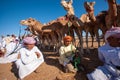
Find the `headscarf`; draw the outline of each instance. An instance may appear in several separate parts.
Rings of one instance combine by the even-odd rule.
[[[107,43],[107,38],[114,35],[114,37],[120,38],[120,27],[114,27],[110,29],[105,33],[105,40]]]
[[[74,39],[70,36],[65,36],[63,40],[66,41],[72,41]]]
[[[32,37],[26,37],[23,39],[23,43],[30,44],[35,44],[36,42],[34,38]]]

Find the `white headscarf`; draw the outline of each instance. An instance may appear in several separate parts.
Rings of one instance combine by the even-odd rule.
[[[105,42],[107,42],[107,38],[111,36],[116,34],[120,34],[120,27],[113,27],[107,31],[105,35]],[[120,35],[116,35],[116,37],[120,37]]]

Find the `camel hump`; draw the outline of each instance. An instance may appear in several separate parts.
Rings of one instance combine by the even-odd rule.
[[[52,32],[52,30],[50,29],[46,29],[42,31],[45,33]]]
[[[87,22],[91,22],[90,21],[88,14],[82,14],[80,18],[80,19],[83,23]]]
[[[105,20],[106,15],[108,15],[108,12],[106,11],[102,11],[95,17],[101,21]]]
[[[67,20],[67,17],[66,16],[62,16],[56,19],[58,20],[56,21]]]

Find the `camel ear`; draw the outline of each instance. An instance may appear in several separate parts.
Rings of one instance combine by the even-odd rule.
[[[95,1],[94,2],[93,0],[92,5],[95,5]]]
[[[89,2],[86,2],[87,5],[89,5]]]
[[[86,9],[86,5],[89,5],[89,2],[85,1],[87,2],[84,2],[84,6]]]

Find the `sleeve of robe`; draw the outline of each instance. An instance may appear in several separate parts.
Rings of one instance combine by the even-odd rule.
[[[21,55],[21,59],[24,65],[25,63],[25,65],[28,64],[34,60],[37,59],[37,56],[34,56],[35,54],[33,56],[31,55],[26,55],[26,51],[23,50],[25,49],[25,48],[20,51]]]
[[[98,55],[99,59],[103,62],[105,62],[105,59],[103,55],[102,48],[101,46],[99,49],[98,47]]]
[[[66,55],[65,54],[67,54],[67,53],[65,53],[65,51],[64,51],[64,47],[62,47],[59,49],[60,57],[61,60],[68,63],[70,61],[70,59],[66,58]],[[74,45],[71,45],[69,47],[68,53],[72,53],[72,51],[74,52],[76,49]],[[71,56],[74,56],[74,54],[72,54]],[[71,50],[73,50],[71,51]],[[70,52],[69,52],[70,51]]]
[[[62,47],[59,49],[60,57],[60,59],[65,62],[69,62],[69,59],[66,58],[65,53]]]

